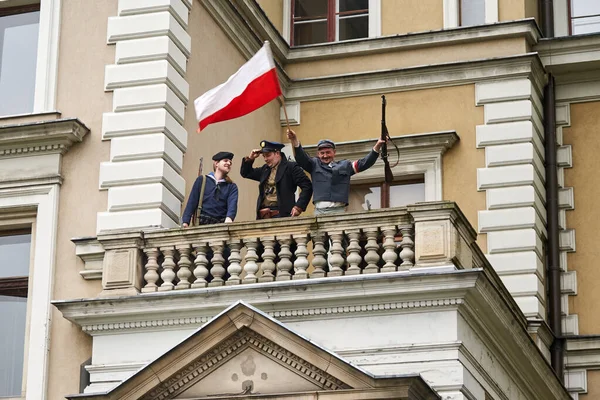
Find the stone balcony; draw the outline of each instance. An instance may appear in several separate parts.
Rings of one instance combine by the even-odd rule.
[[[102,278],[103,291],[98,296],[107,297],[195,289],[209,287],[247,285],[259,283],[394,272],[409,273],[433,268],[468,269],[482,265],[483,257],[474,245],[476,234],[458,207],[452,202],[433,202],[396,208],[338,215],[278,219],[206,226],[184,229],[112,232],[99,235],[97,239],[75,239],[78,254],[86,261],[86,268],[81,274],[86,278]]]
[[[184,229],[108,232],[92,238],[74,240],[77,254],[85,261],[84,279],[102,279],[102,291],[93,299],[59,300],[53,302],[65,317],[93,338],[92,363],[86,367],[91,380],[84,392],[92,399],[112,399],[123,391],[138,390],[158,364],[168,359],[178,360],[178,349],[189,344],[193,353],[185,355],[191,360],[227,345],[226,338],[207,334],[220,315],[239,301],[247,302],[271,321],[260,333],[263,341],[275,330],[281,331],[280,345],[295,336],[306,350],[312,342],[369,374],[374,380],[418,374],[445,400],[501,398],[524,399],[566,399],[570,398],[527,331],[527,321],[475,242],[476,233],[454,202],[431,202],[396,208],[338,215],[234,223]],[[169,369],[160,380],[197,367],[182,362],[181,369]],[[206,370],[195,380],[210,386],[212,372]],[[225,376],[234,376],[237,363],[227,364]],[[300,350],[294,356],[306,361],[313,356]],[[207,335],[210,344],[190,344]],[[263,386],[263,394],[276,389]]]

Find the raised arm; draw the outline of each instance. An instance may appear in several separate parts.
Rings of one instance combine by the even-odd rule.
[[[260,149],[255,149],[251,151],[249,156],[245,157],[242,161],[240,169],[240,173],[242,177],[256,181],[260,181],[261,173],[261,168],[253,168],[253,163],[256,158],[260,155],[261,151]]]
[[[193,214],[196,210],[198,206],[199,200],[200,190],[203,178],[204,177],[200,176],[195,181],[191,190],[190,195],[183,214],[182,221],[182,225],[185,229],[192,223],[191,219]]]
[[[305,152],[300,143],[294,131],[288,128],[287,132],[287,136],[291,143],[294,148],[296,162],[305,170],[310,173],[312,173],[313,167],[313,163],[309,155]]]
[[[364,171],[374,165],[378,158],[381,147],[386,141],[379,139],[371,151],[364,157],[353,162],[352,161],[353,173],[356,173]]]

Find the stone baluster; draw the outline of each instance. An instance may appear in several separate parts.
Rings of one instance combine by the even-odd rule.
[[[400,257],[402,261],[401,265],[399,266],[399,270],[409,270],[414,264],[414,259],[415,255],[414,250],[414,243],[412,239],[412,226],[401,226],[400,229],[402,236],[402,241],[400,245],[402,249],[400,253]]]
[[[159,267],[157,262],[158,254],[158,248],[147,248],[143,250],[145,251],[147,258],[147,262],[145,266],[146,274],[145,272],[144,278],[146,285],[142,289],[142,293],[151,292],[156,292],[158,288],[156,284],[159,278],[157,271]]]
[[[229,266],[227,270],[230,275],[229,279],[227,280],[226,285],[237,285],[241,283],[240,273],[242,272],[242,268],[240,264],[241,260],[240,252],[241,246],[241,242],[238,240],[232,240],[229,245],[231,253],[229,257]]]
[[[204,242],[199,244],[192,244],[196,251],[196,257],[194,261],[195,266],[194,271],[195,280],[191,287],[194,288],[201,288],[206,287],[208,283],[206,279],[209,273],[207,266],[208,262],[206,255],[208,248],[207,244],[208,243]]]
[[[245,239],[244,244],[246,245],[247,251],[245,257],[245,261],[244,270],[246,274],[243,280],[243,284],[250,283],[256,283],[258,280],[256,274],[259,268],[256,262],[258,258],[256,250],[258,243],[254,237],[250,239]]]
[[[226,271],[223,265],[225,261],[222,254],[224,247],[224,241],[216,241],[214,242],[210,242],[209,244],[213,252],[213,256],[211,260],[212,266],[210,270],[212,277],[211,283],[209,282],[208,286],[223,286],[225,282],[224,281],[223,277]]]
[[[189,258],[190,254],[190,246],[186,244],[187,245],[177,245],[176,248],[178,250],[180,258],[177,264],[178,268],[177,273],[177,277],[179,281],[175,287],[176,290],[188,289],[191,285],[189,279],[192,275],[190,268],[191,262]]]
[[[343,233],[341,232],[330,232],[329,236],[332,242],[330,251],[331,255],[329,258],[329,263],[331,267],[330,271],[328,272],[327,276],[340,276],[344,274],[342,267],[345,261],[343,255],[344,249],[342,245]]]
[[[278,281],[291,280],[292,278],[290,271],[293,266],[291,260],[292,254],[290,250],[291,239],[290,235],[284,235],[282,236],[278,236],[277,239],[280,245],[279,258],[280,259],[277,265],[277,273],[276,280]]]
[[[382,258],[385,262],[384,266],[382,267],[381,272],[392,272],[397,270],[397,267],[395,263],[398,257],[396,253],[396,244],[394,240],[397,230],[395,226],[390,227],[385,227],[381,229],[384,235],[383,247],[385,251],[383,252]]]
[[[349,241],[347,261],[349,265],[346,271],[345,275],[356,275],[361,273],[361,270],[359,266],[362,260],[360,253],[361,248],[359,242],[361,236],[360,229],[355,231],[346,231],[349,238]]]
[[[367,228],[363,231],[365,231],[367,238],[367,243],[365,247],[367,253],[365,256],[365,260],[367,264],[363,271],[364,274],[371,273],[375,273],[379,272],[378,263],[380,259],[378,252],[379,246],[377,242],[378,232],[378,228]]]
[[[259,279],[259,282],[270,282],[275,280],[274,271],[276,266],[274,262],[275,256],[276,256],[273,250],[274,249],[275,239],[274,237],[263,237],[260,239],[264,247],[264,251],[262,255],[263,260],[262,267],[262,275]]]
[[[158,289],[158,291],[169,291],[174,289],[173,281],[176,277],[175,270],[176,265],[174,261],[174,256],[175,246],[169,246],[165,247],[161,247],[160,250],[163,252],[164,260],[162,264],[163,270],[161,274],[161,278],[163,281],[162,285]]]
[[[295,241],[297,246],[295,254],[296,258],[294,265],[294,270],[295,272],[293,278],[295,280],[308,278],[307,269],[309,265],[309,262],[307,258],[308,255],[307,244],[308,239],[306,234],[301,234],[297,235],[292,235]]]
[[[317,233],[312,235],[314,247],[313,250],[313,256],[314,254],[313,263],[314,269],[310,275],[311,278],[320,278],[325,276],[325,272],[324,268],[327,264],[327,261],[325,257],[326,251],[324,245],[325,235],[322,233]]]

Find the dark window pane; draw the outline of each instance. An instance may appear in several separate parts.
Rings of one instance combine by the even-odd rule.
[[[571,5],[572,5],[571,12],[571,17],[577,17],[595,15],[600,14],[600,0],[572,0]]]
[[[351,11],[358,10],[368,9],[369,7],[368,5],[369,1],[367,0],[339,0],[339,12]]]
[[[314,44],[327,42],[327,21],[321,21],[319,22],[303,23],[299,24],[299,23],[294,24],[294,45],[296,46]]]
[[[572,34],[580,34],[595,33],[600,32],[600,17],[588,17],[586,18],[578,18],[572,20]]]
[[[460,6],[461,16],[461,26],[468,26],[481,25],[485,23],[485,0],[461,0]]]
[[[23,276],[29,276],[30,253],[31,235],[29,234],[21,234],[23,235],[0,236],[0,278],[6,277]]]
[[[24,348],[27,305],[27,299],[23,298],[4,296],[0,296],[0,314],[2,317],[2,324],[0,324],[0,336],[2,339],[0,342],[0,397],[7,396],[20,396],[23,376]]]
[[[295,0],[294,9],[294,17],[316,17],[318,16],[323,17],[327,16],[328,7],[327,0]]]
[[[368,16],[360,16],[356,17],[339,17],[339,40],[346,40],[362,38],[368,37],[369,29],[369,20]]]
[[[33,112],[33,106],[35,87],[38,33],[39,25],[39,11],[0,17],[0,116]]]

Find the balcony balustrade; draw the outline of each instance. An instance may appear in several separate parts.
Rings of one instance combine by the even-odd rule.
[[[477,235],[456,204],[451,202],[428,202],[404,207],[322,216],[287,218],[202,226],[183,229],[108,232],[98,235],[96,248],[101,247],[104,252],[102,267],[103,296],[135,295],[153,292],[174,291],[219,286],[249,285],[263,282],[302,280],[363,274],[421,272],[433,268],[466,269],[482,265],[483,257],[474,242]],[[90,247],[90,240],[78,239],[76,243],[79,248]],[[98,266],[97,253],[92,261]]]

